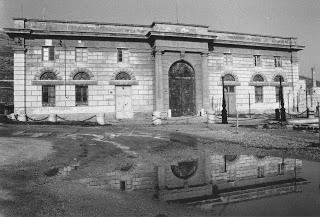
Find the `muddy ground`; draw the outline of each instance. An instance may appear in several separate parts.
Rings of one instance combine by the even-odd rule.
[[[92,187],[81,181],[92,177],[98,178],[107,172],[119,170],[125,166],[140,163],[155,164],[174,161],[194,156],[204,152],[209,153],[227,153],[282,156],[309,160],[320,161],[320,151],[318,134],[304,131],[296,131],[282,127],[275,129],[255,129],[256,124],[245,124],[237,130],[232,124],[224,125],[220,124],[190,123],[175,123],[158,126],[153,126],[149,124],[124,123],[108,126],[93,126],[89,127],[61,125],[22,125],[4,124],[0,125],[0,217],[10,217],[85,216],[162,216],[211,216],[212,213],[181,205],[169,205],[154,199],[151,192],[136,191],[130,192],[115,190],[108,190],[100,186]],[[70,164],[74,170],[68,171]]]

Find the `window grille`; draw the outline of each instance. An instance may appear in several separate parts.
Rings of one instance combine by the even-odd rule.
[[[235,81],[235,80],[234,76],[230,74],[227,74],[222,77],[224,77],[224,81]]]
[[[262,75],[258,74],[254,76],[253,81],[256,82],[264,82],[264,79]]]
[[[117,80],[131,80],[131,76],[126,72],[121,71],[121,72],[118,73],[115,78]]]
[[[73,79],[76,80],[90,80],[90,75],[89,77],[88,73],[84,72],[77,72],[79,73],[75,74]]]

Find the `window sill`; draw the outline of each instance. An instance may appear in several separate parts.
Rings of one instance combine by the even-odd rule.
[[[32,80],[31,83],[33,85],[65,85],[63,84],[70,85],[97,85],[98,83],[98,81],[96,80],[66,80],[66,82],[63,80]]]
[[[139,82],[135,80],[110,80],[109,83],[111,85],[124,85],[128,86],[137,85],[139,84]]]

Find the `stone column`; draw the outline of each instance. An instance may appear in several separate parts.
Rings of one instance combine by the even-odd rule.
[[[162,111],[163,107],[163,81],[162,62],[162,51],[158,50],[156,50],[155,53],[155,102],[156,102],[155,106],[155,110],[158,111]]]
[[[201,54],[202,68],[202,108],[206,111],[208,111],[209,107],[209,90],[208,86],[209,82],[208,83],[209,78],[208,73],[208,53],[203,53]]]
[[[25,115],[26,113],[26,84],[26,80],[25,75],[26,77],[25,68],[25,49],[23,48],[15,48],[14,51],[14,113],[20,114],[21,115]]]

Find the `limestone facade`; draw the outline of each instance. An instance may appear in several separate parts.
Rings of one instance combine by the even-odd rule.
[[[53,113],[72,118],[82,118],[93,114],[104,113],[107,118],[129,118],[141,114],[150,114],[156,110],[166,113],[169,109],[174,110],[176,106],[181,110],[176,116],[188,114],[197,115],[202,110],[219,112],[221,108],[222,96],[222,76],[231,76],[234,80],[225,81],[225,86],[232,86],[233,96],[229,99],[230,113],[235,110],[241,113],[255,113],[270,112],[279,107],[279,103],[276,99],[276,88],[280,83],[275,81],[275,77],[280,75],[283,79],[285,106],[294,111],[296,104],[296,97],[299,87],[299,78],[297,52],[304,47],[299,45],[296,38],[259,35],[209,30],[209,26],[166,23],[154,23],[150,25],[135,25],[47,20],[16,18],[14,28],[5,28],[6,33],[16,42],[14,58],[14,99],[15,113],[20,113],[32,116],[44,116]],[[171,68],[177,63],[187,64],[193,71],[190,78],[193,83],[187,83],[178,76],[183,85],[179,86],[178,95],[186,92],[190,95],[178,97],[176,101],[172,102],[175,96],[170,82]],[[49,105],[44,104],[43,89],[45,85],[54,86],[54,103]],[[77,105],[76,86],[85,86],[86,95],[80,95],[85,102]],[[257,101],[256,96],[255,86],[262,87],[262,100]],[[84,80],[75,80],[75,75],[81,72],[87,74],[89,78]],[[47,72],[55,74],[55,78],[48,80],[41,79],[42,75]],[[52,47],[54,51],[49,54],[44,54],[44,48]],[[258,82],[254,81],[254,75],[261,75],[263,81]],[[123,72],[129,77],[118,79]],[[280,63],[276,66],[276,57]],[[188,110],[183,110],[185,106],[189,106]],[[52,55],[51,59],[45,55]]]

